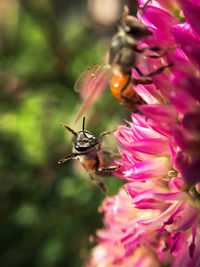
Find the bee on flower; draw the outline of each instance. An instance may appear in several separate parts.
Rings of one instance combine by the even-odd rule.
[[[144,99],[132,88],[139,84],[151,84],[152,82],[150,77],[162,73],[167,68],[172,65],[167,63],[161,65],[152,71],[146,71],[139,67],[140,62],[145,60],[145,58],[163,59],[164,56],[169,48],[158,46],[150,46],[140,47],[140,43],[153,34],[153,32],[143,23],[134,16],[129,15],[128,7],[126,6],[122,17],[118,23],[118,33],[113,36],[110,44],[109,51],[103,60],[98,64],[91,67],[82,74],[75,83],[75,91],[80,92],[83,97],[84,101],[75,119],[75,123],[80,119],[87,110],[98,97],[101,92],[106,88],[111,76],[110,88],[113,95],[121,105],[131,111],[136,111],[136,105],[138,104],[145,103]],[[140,11],[142,13],[148,5],[150,1],[148,0]],[[135,74],[133,73],[133,69],[135,70]]]

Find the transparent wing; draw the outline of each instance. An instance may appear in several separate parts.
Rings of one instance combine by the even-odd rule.
[[[75,122],[76,122],[84,115],[87,110],[95,101],[99,96],[102,91],[107,87],[110,77],[110,71],[111,73],[110,67],[106,66],[106,64],[104,64],[105,60],[105,57],[100,63],[87,69],[78,79],[75,84],[75,91],[79,92],[84,101],[80,109],[75,118]]]
[[[92,84],[89,85],[91,86],[89,89],[90,92],[89,93],[85,99],[82,105],[75,118],[75,123],[84,115],[87,110],[95,101],[99,96],[102,91],[108,86],[110,75],[110,71],[109,69],[105,69],[98,77]]]
[[[107,65],[107,59],[108,55],[106,55],[99,63],[91,66],[82,73],[76,81],[74,86],[74,90],[80,94],[83,100],[87,99],[88,95],[90,95],[92,90],[96,83],[98,83],[99,79],[104,71],[109,68]]]

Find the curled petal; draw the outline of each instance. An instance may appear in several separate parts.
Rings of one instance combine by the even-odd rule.
[[[173,177],[175,178],[171,178],[168,184],[169,188],[170,188],[171,192],[175,192],[184,191],[185,188],[183,179],[180,177]]]
[[[181,211],[182,211],[183,207],[183,205],[179,205],[176,203],[175,203],[172,205],[159,216],[151,220],[145,221],[144,219],[138,220],[138,224],[142,224],[145,227],[151,228],[160,227],[164,222],[168,220],[171,215],[172,217],[174,213],[176,214]]]
[[[198,219],[196,223],[195,222],[192,228],[192,241],[189,247],[189,253],[191,258],[193,258],[194,253],[196,245],[195,247],[195,241],[197,228],[198,224]]]
[[[186,230],[193,226],[196,222],[198,217],[198,211],[194,208],[189,205],[187,205],[182,212],[181,215],[182,218],[181,223],[178,228],[175,229],[176,232],[181,232]]]
[[[136,208],[143,209],[153,209],[164,208],[168,205],[167,204],[171,203],[175,201],[180,201],[185,199],[185,193],[180,192],[170,193],[161,193],[156,191],[158,190],[154,189],[150,189],[142,192],[136,196],[133,200],[134,205],[135,203]]]

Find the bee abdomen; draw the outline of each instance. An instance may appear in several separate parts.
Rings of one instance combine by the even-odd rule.
[[[118,101],[119,103],[128,109],[132,111],[135,111],[136,109],[136,104],[140,104],[144,103],[144,100],[137,94],[133,88],[131,80],[129,83],[130,77],[130,75],[126,75],[120,74],[122,75],[114,75],[112,78],[110,88],[113,95]]]

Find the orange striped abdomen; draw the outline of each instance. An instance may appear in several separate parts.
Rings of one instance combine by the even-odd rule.
[[[111,91],[113,95],[121,105],[122,105],[126,108],[132,111],[135,111],[135,105],[144,102],[140,96],[135,92],[132,86],[132,82],[130,81],[129,83],[130,76],[128,75],[118,74],[120,75],[114,75],[112,78],[110,86]],[[120,92],[123,90],[123,91],[121,94]]]

